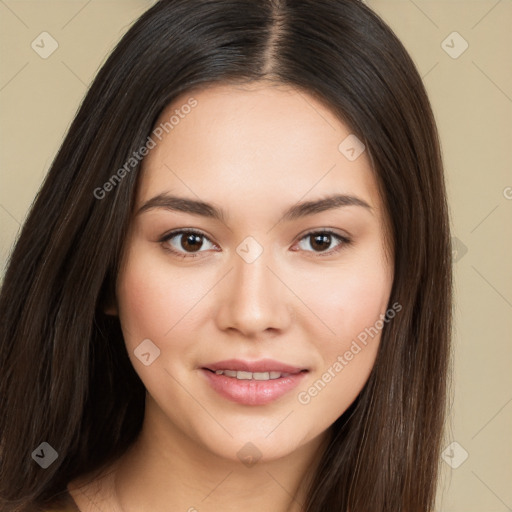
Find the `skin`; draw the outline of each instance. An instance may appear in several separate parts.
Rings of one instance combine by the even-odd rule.
[[[102,476],[70,483],[71,495],[83,511],[111,510],[134,511],[301,511],[305,487],[300,483],[314,471],[332,423],[349,407],[364,386],[374,364],[380,340],[380,332],[315,396],[307,404],[299,403],[298,394],[308,390],[349,348],[358,335],[385,314],[393,281],[392,262],[386,255],[385,212],[367,153],[350,162],[337,147],[352,132],[328,108],[305,92],[265,82],[241,86],[216,85],[177,98],[160,117],[165,120],[192,96],[199,102],[145,157],[137,193],[137,210],[148,200],[163,193],[205,201],[225,210],[225,221],[155,207],[134,215],[117,284],[116,303],[108,312],[119,315],[130,360],[147,389],[146,409],[142,433],[131,449]],[[234,358],[252,360],[270,358],[309,370],[298,387],[270,404],[253,406],[228,401],[209,386],[198,369],[207,363]],[[284,211],[298,202],[316,200],[335,193],[354,195],[372,207],[343,206],[292,220],[281,220]],[[187,235],[160,242],[163,235],[178,228],[193,228],[205,234],[198,252],[182,244]],[[151,339],[161,354],[147,367],[133,353],[143,339]],[[255,239],[264,252],[249,264],[235,250],[248,235]],[[333,236],[322,251],[307,234],[329,228],[352,241],[345,245]],[[236,453],[248,442],[256,446],[261,457],[251,468],[243,464]],[[198,254],[194,257],[181,258],[164,249],[170,246],[185,255]]]

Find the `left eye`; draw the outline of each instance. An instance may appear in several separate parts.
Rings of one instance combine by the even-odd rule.
[[[336,252],[344,246],[349,244],[350,240],[347,238],[330,231],[318,231],[306,234],[300,241],[299,244],[304,241],[309,241],[308,246],[314,249],[313,251],[305,250],[308,252],[331,253]],[[339,242],[331,249],[331,243],[336,240]]]
[[[190,230],[182,230],[167,234],[159,241],[165,244],[165,249],[181,257],[196,257],[198,253],[203,252],[205,240],[212,247],[206,248],[206,250],[217,247],[203,233]],[[326,254],[331,254],[341,250],[344,246],[349,245],[351,241],[345,237],[328,230],[307,233],[299,241],[300,249],[315,253],[319,256]],[[332,248],[332,243],[337,240],[339,242]],[[309,246],[312,250],[305,248],[304,243]],[[179,240],[176,244],[175,239]]]

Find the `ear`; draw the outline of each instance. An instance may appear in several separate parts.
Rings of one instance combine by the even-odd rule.
[[[118,311],[116,303],[108,306],[104,306],[103,311],[106,315],[114,316],[118,316]]]
[[[117,303],[114,286],[111,280],[107,279],[102,288],[102,290],[99,308],[103,311],[104,314],[111,316],[118,316],[118,310]]]

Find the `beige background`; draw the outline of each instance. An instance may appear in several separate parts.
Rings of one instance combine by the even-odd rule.
[[[433,1],[429,0],[368,0],[368,4],[393,28],[416,62],[432,101],[441,135],[456,249],[455,276],[456,280],[454,400],[446,444],[459,443],[446,450],[443,462],[443,483],[439,497],[438,510],[445,512],[498,512],[512,510],[512,268],[510,261],[512,243],[512,0]],[[0,271],[4,269],[8,254],[29,206],[93,77],[108,53],[138,15],[153,4],[153,0],[61,0],[0,0],[0,41],[2,58],[0,68]],[[47,32],[58,42],[58,49],[45,60],[31,48],[31,43],[40,41],[41,32]],[[50,48],[50,40],[46,39],[45,49]]]

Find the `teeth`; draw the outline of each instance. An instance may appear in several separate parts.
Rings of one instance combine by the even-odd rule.
[[[224,375],[228,377],[235,378],[239,380],[256,380],[261,381],[272,380],[280,378],[289,376],[291,374],[274,371],[266,372],[249,372],[245,371],[223,370],[217,370],[214,372],[218,375]]]
[[[256,372],[252,374],[252,378],[255,380],[269,380],[270,378],[270,376],[269,372]]]

